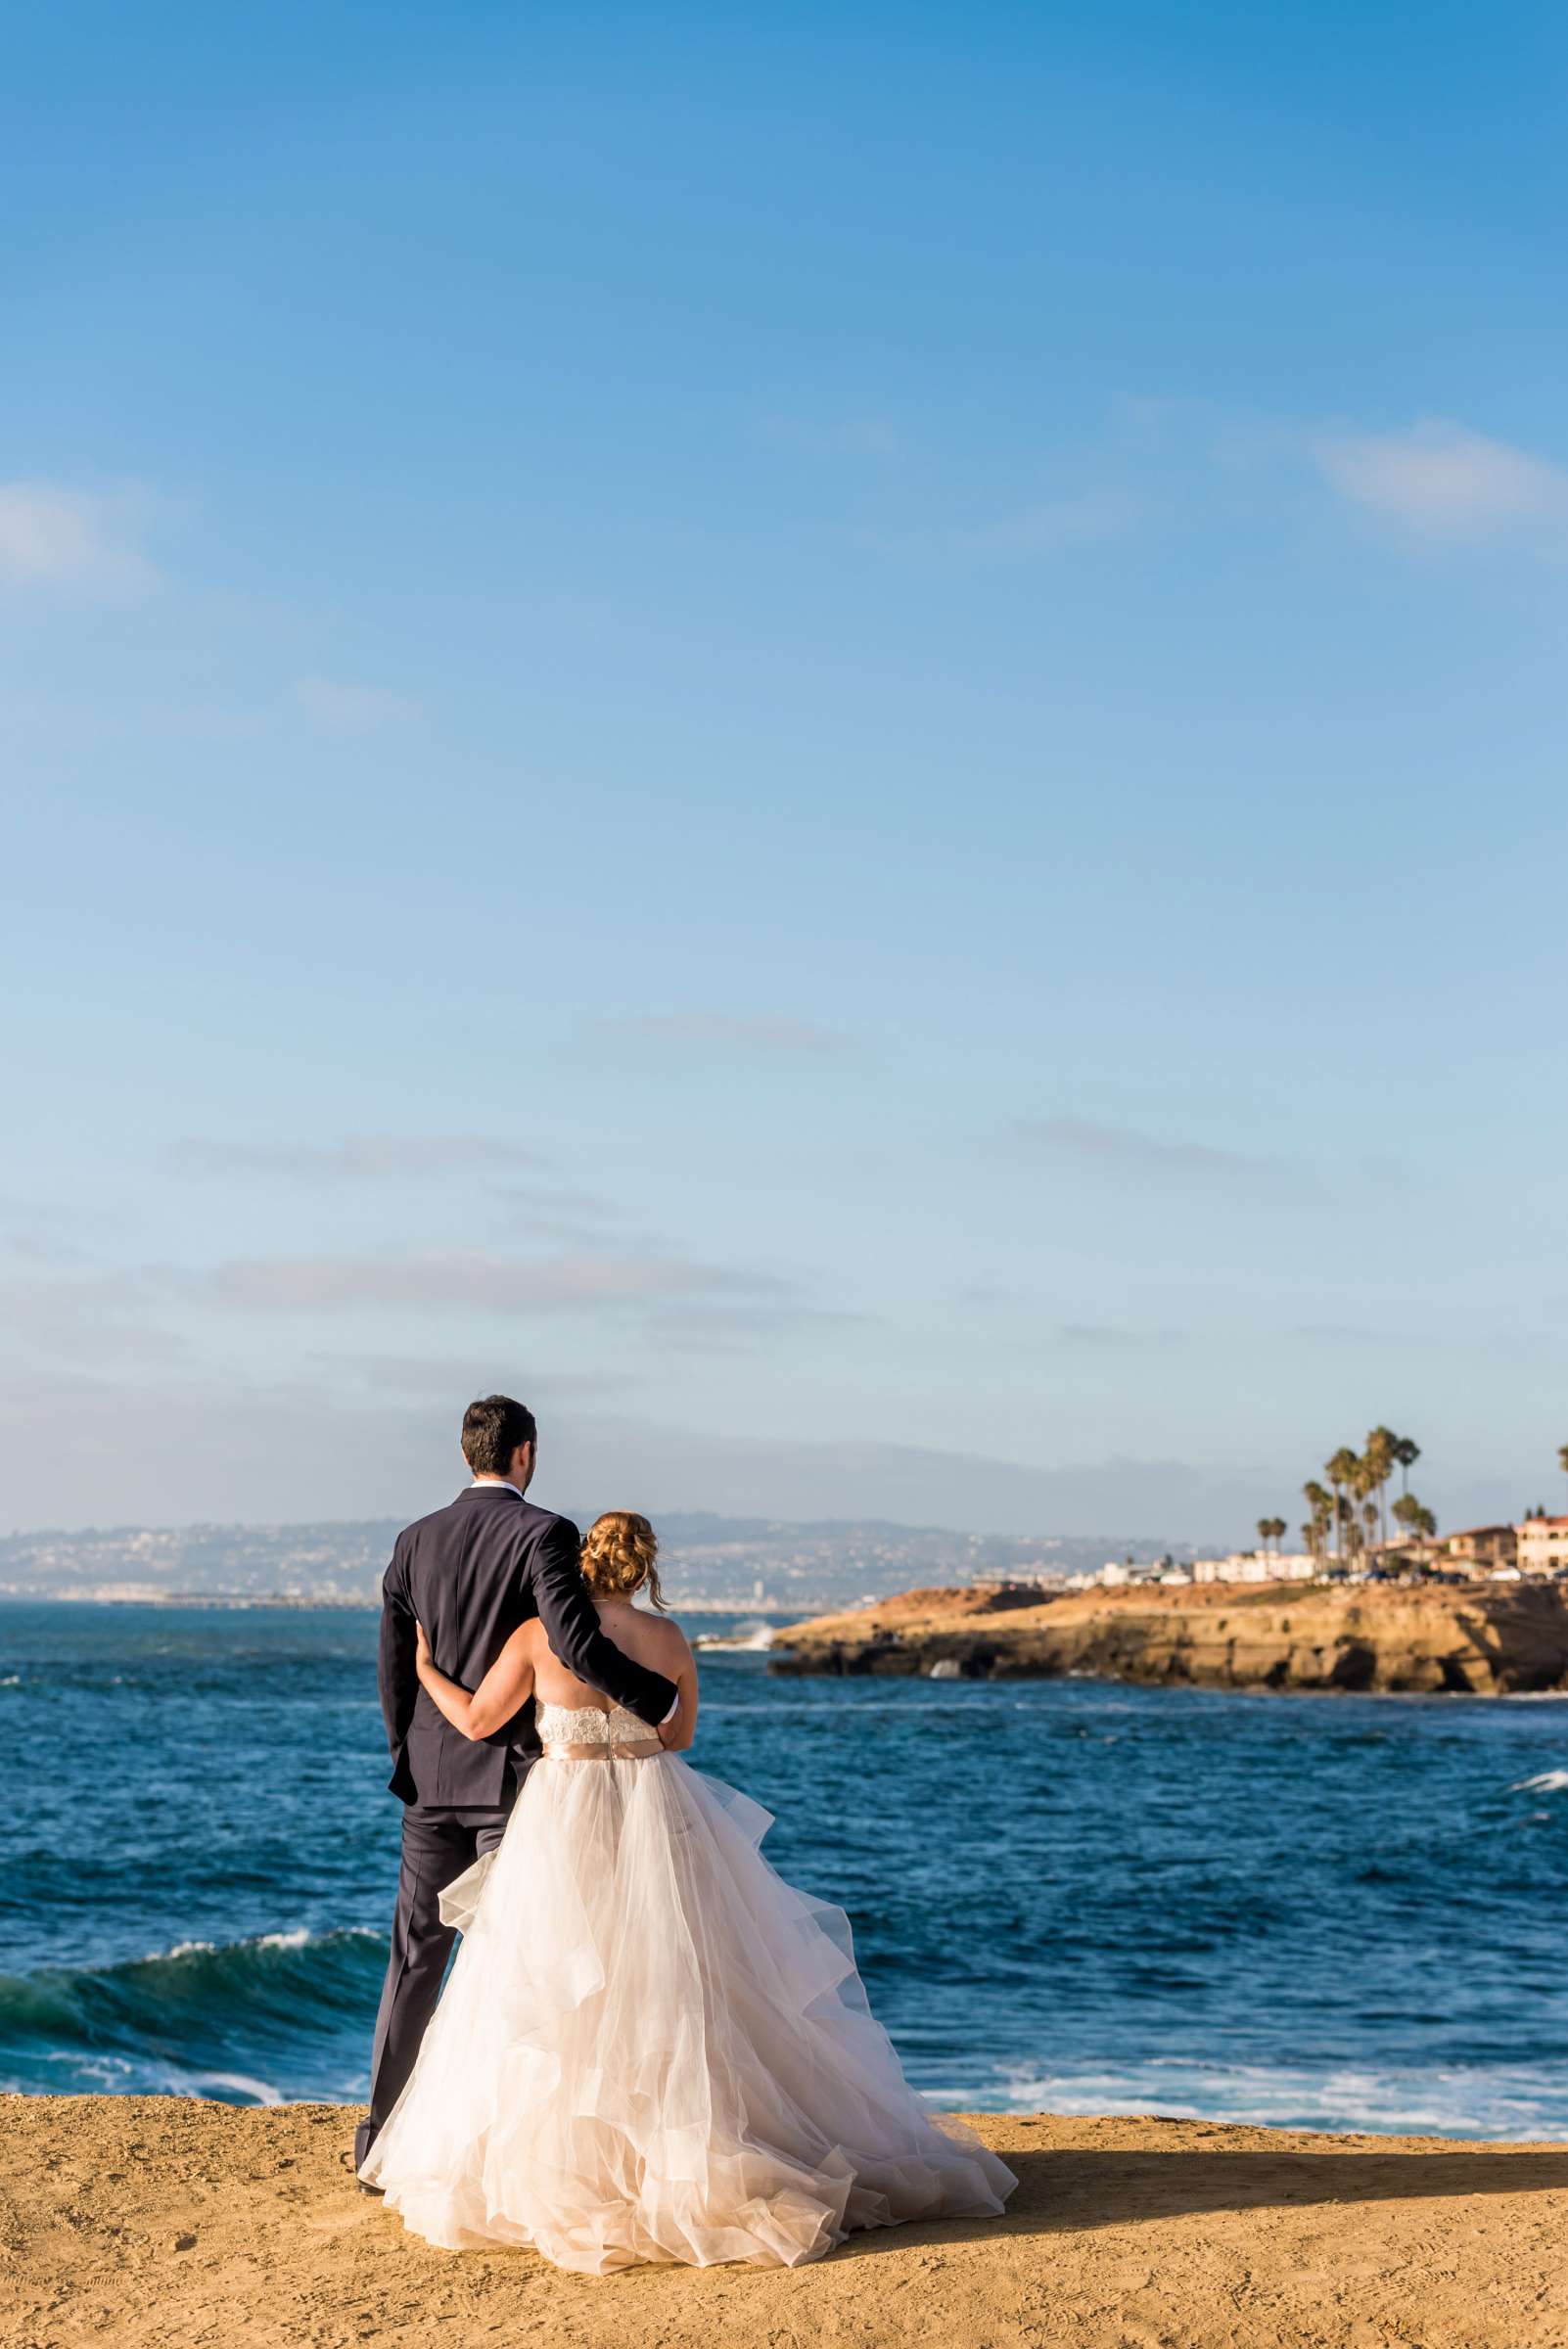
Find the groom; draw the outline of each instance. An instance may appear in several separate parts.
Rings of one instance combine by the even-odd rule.
[[[474,1482],[454,1501],[400,1533],[384,1580],[379,1667],[380,1697],[393,1762],[391,1789],[404,1802],[401,1867],[388,1970],[375,2030],[369,2113],[355,2137],[355,2167],[361,2167],[411,2072],[438,1998],[454,1932],[439,1921],[439,1894],[480,1855],[498,1845],[523,1777],[539,1752],[530,1709],[485,1738],[471,1742],[447,1724],[421,1687],[415,1670],[416,1623],[424,1625],[438,1668],[472,1691],[517,1626],[537,1615],[555,1654],[573,1674],[656,1727],[676,1708],[674,1683],[629,1659],[605,1635],[579,1571],[578,1529],[525,1498],[536,1465],[537,1434],[531,1411],[498,1394],[469,1405],[460,1443]]]

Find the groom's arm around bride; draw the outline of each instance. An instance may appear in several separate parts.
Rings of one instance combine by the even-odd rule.
[[[658,1727],[674,1706],[677,1692],[669,1681],[633,1661],[605,1635],[583,1582],[579,1563],[580,1536],[572,1521],[529,1508],[526,1516],[541,1523],[502,1524],[503,1539],[516,1542],[515,1579],[518,1602],[506,1632],[495,1639],[495,1654],[517,1624],[537,1613],[555,1657],[575,1676]],[[447,1725],[425,1724],[449,1750],[432,1756],[423,1736],[412,1740],[426,1767],[416,1777],[409,1750],[421,1694],[415,1662],[416,1621],[424,1620],[435,1649],[437,1635],[414,1594],[412,1564],[400,1542],[384,1581],[379,1665],[380,1695],[393,1766],[390,1786],[406,1804],[435,1799],[438,1783],[454,1784],[458,1773],[474,1784]],[[480,1742],[516,1761],[518,1748],[532,1741],[513,1722]],[[477,1686],[494,1654],[483,1662],[455,1676]],[[429,1606],[431,1617],[448,1611],[438,1603]],[[482,1762],[480,1773],[487,1778],[494,1767]],[[524,1510],[506,1513],[523,1520]]]

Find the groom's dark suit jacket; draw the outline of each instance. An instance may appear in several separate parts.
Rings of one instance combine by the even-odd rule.
[[[507,1485],[477,1485],[399,1534],[384,1580],[379,1673],[381,1700],[393,1761],[391,1787],[406,1804],[438,1808],[501,1807],[537,1748],[530,1700],[512,1721],[484,1740],[469,1740],[447,1723],[417,1680],[415,1625],[424,1624],[438,1669],[472,1692],[514,1630],[535,1615],[541,1619],[552,1650],[571,1673],[654,1725],[662,1721],[676,1699],[675,1684],[625,1656],[604,1634],[580,1574],[578,1531],[571,1522],[532,1505]]]

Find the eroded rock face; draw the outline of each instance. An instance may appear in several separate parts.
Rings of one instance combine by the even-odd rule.
[[[1299,1585],[1091,1591],[1041,1599],[1035,1590],[917,1589],[853,1614],[819,1618],[783,1634],[769,1669],[788,1674],[926,1676],[941,1661],[971,1677],[1054,1677],[1071,1674],[1145,1682],[1222,1686],[1495,1694],[1568,1686],[1568,1591],[1556,1584],[1427,1588],[1305,1588]]]

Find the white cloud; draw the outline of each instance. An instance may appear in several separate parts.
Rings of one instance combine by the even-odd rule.
[[[7,1336],[7,1357],[24,1367],[47,1359],[94,1368],[120,1362],[145,1363],[173,1360],[185,1353],[185,1341],[157,1322],[158,1282],[130,1271],[65,1279],[32,1277],[0,1281],[0,1326]]]
[[[1015,1133],[1020,1140],[1070,1157],[1141,1171],[1172,1170],[1226,1176],[1252,1174],[1271,1169],[1272,1162],[1210,1143],[1163,1138],[1137,1129],[1108,1126],[1071,1116],[1060,1114],[1015,1121]]]
[[[1109,1324],[1077,1322],[1060,1324],[1056,1333],[1065,1346],[1087,1350],[1117,1350],[1174,1345],[1180,1342],[1182,1332],[1168,1328],[1139,1329]]]
[[[905,454],[910,444],[906,430],[895,419],[885,414],[865,413],[832,417],[811,417],[775,412],[758,420],[758,436],[768,443],[813,456],[891,460]]]
[[[502,1140],[477,1135],[428,1136],[367,1135],[328,1144],[190,1139],[175,1145],[170,1156],[179,1173],[202,1177],[263,1175],[314,1183],[396,1180],[452,1173],[511,1172],[538,1164],[536,1153]]]
[[[1312,443],[1313,457],[1330,487],[1353,504],[1431,537],[1462,538],[1532,528],[1568,526],[1568,471],[1541,457],[1447,421],[1426,418],[1400,433],[1320,435]]]
[[[660,1302],[648,1314],[646,1344],[661,1353],[669,1349],[699,1355],[755,1350],[793,1333],[818,1333],[825,1341],[863,1323],[866,1317],[856,1312],[817,1307],[783,1296],[770,1295],[734,1299],[698,1295]]]
[[[121,589],[150,581],[158,575],[137,541],[147,502],[133,493],[107,498],[42,481],[0,481],[0,582],[24,588],[45,587]]]
[[[225,1304],[265,1311],[335,1311],[364,1307],[474,1310],[507,1313],[535,1309],[618,1307],[643,1301],[687,1296],[772,1296],[785,1286],[772,1277],[663,1257],[582,1253],[547,1259],[514,1259],[484,1253],[456,1251],[396,1257],[346,1256],[243,1261],[223,1267],[207,1281],[208,1294]]]
[[[485,1219],[492,1233],[502,1230],[528,1233],[534,1240],[554,1243],[568,1249],[597,1249],[604,1244],[607,1229],[622,1220],[617,1210],[601,1196],[573,1187],[532,1183],[497,1187],[492,1194],[494,1204]]]
[[[1124,538],[1133,533],[1150,517],[1147,498],[1129,484],[1107,484],[1034,502],[969,533],[969,543],[981,551],[1042,553]]]
[[[376,1393],[410,1397],[452,1413],[455,1398],[493,1392],[516,1374],[516,1364],[505,1371],[481,1357],[315,1352],[301,1358],[313,1372],[319,1372],[337,1395],[360,1387]],[[623,1369],[570,1374],[556,1370],[548,1374],[542,1389],[530,1378],[528,1401],[546,1391],[552,1399],[564,1395],[584,1396],[595,1399],[632,1388],[637,1382]]]
[[[661,1015],[643,1015],[598,1021],[597,1027],[603,1034],[675,1044],[705,1044],[784,1052],[830,1053],[846,1049],[852,1040],[844,1033],[791,1017],[728,1015],[715,1012],[687,1011]]]
[[[85,1233],[101,1221],[52,1202],[0,1194],[0,1245],[21,1260],[43,1266],[69,1267],[88,1262],[88,1252],[81,1243]]]
[[[424,713],[419,698],[396,690],[340,679],[312,676],[298,680],[294,689],[296,701],[309,718],[328,728],[346,731],[364,730],[416,718]]]

